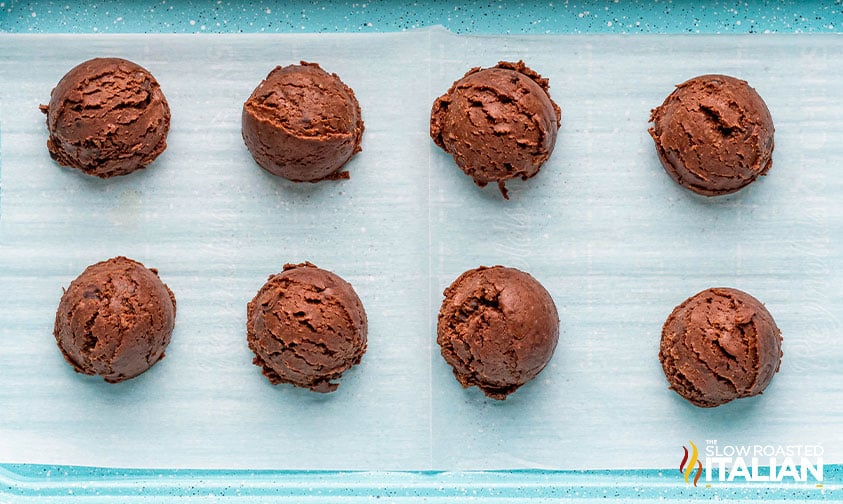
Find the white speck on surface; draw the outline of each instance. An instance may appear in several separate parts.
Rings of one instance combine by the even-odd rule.
[[[265,11],[266,14],[271,14],[271,9],[269,8],[268,7]]]
[[[32,16],[33,18],[37,16],[36,12],[32,12],[31,14],[31,18]]]
[[[193,26],[196,24],[196,21],[191,19],[190,21],[189,19],[189,23],[192,27]]]
[[[608,27],[612,27],[613,25],[612,21],[607,21],[607,25]]]
[[[122,16],[121,17],[117,17],[115,20],[115,22],[121,22],[125,19]]]

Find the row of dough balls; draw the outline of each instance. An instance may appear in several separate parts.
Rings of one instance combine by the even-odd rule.
[[[438,316],[437,341],[443,357],[463,387],[476,386],[490,398],[502,400],[538,375],[550,361],[559,340],[559,316],[551,295],[533,276],[512,267],[480,267],[464,272],[446,289]],[[253,362],[273,384],[286,383],[320,392],[334,392],[343,373],[360,362],[367,348],[368,318],[362,302],[351,285],[336,274],[307,263],[285,265],[282,272],[271,276],[247,305],[246,339],[254,355]],[[60,351],[76,371],[116,383],[138,376],[163,358],[175,324],[176,303],[174,294],[160,279],[156,270],[123,256],[92,264],[64,290],[56,315],[54,333]],[[761,394],[778,370],[782,354],[780,331],[766,308],[752,296],[736,289],[714,288],[699,292],[676,307],[663,325],[659,358],[670,387],[697,407],[714,407],[738,398]]]
[[[495,182],[505,198],[508,179],[533,177],[553,152],[562,112],[549,95],[549,81],[520,62],[501,62],[492,68],[472,68],[433,103],[429,130],[434,143],[452,155],[457,165],[481,187]],[[58,163],[101,178],[128,174],[151,163],[165,149],[170,123],[170,109],[157,81],[144,67],[120,58],[97,58],[81,63],[68,72],[53,89],[49,103],[40,107],[47,116],[49,152]],[[736,192],[767,172],[772,164],[774,126],[768,109],[758,93],[744,81],[725,75],[702,75],[682,83],[652,112],[650,132],[663,167],[676,182],[697,193],[712,196]],[[274,68],[244,103],[242,113],[242,136],[255,161],[268,172],[295,181],[314,181],[349,177],[341,168],[359,151],[364,128],[360,106],[351,88],[313,62]]]

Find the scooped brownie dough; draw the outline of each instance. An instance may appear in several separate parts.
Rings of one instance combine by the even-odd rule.
[[[462,273],[444,292],[445,298],[439,311],[437,337],[443,359],[453,367],[454,376],[464,387],[477,386],[490,398],[502,400],[539,374],[550,360],[558,341],[559,319],[555,304],[546,289],[529,274],[513,268],[495,266],[478,268]]]
[[[247,306],[247,342],[255,356],[253,361],[273,384],[288,383],[318,392],[332,392],[340,385],[336,382],[346,370],[359,363],[366,349],[368,328],[367,317],[361,302],[351,285],[337,275],[307,262],[300,264],[286,264],[281,273],[271,276]]]
[[[174,327],[176,311],[176,302],[172,292],[158,277],[157,270],[144,267],[142,263],[120,256],[91,265],[72,282],[61,298],[55,320],[54,335],[65,358],[79,373],[102,376],[107,382],[116,383],[138,376],[163,358]]]
[[[781,357],[781,333],[771,315],[760,301],[740,290],[727,288],[712,288],[703,291],[686,300],[674,309],[663,325],[659,357],[671,389],[695,405],[702,407],[714,407],[739,398],[754,396],[763,392],[779,369]]]
[[[95,58],[80,64],[69,71],[52,91],[49,105],[41,105],[41,110],[46,114],[49,137],[47,144],[51,157],[62,165],[77,169],[87,174],[102,178],[128,174],[147,166],[165,150],[170,121],[169,107],[157,81],[147,70],[133,62],[118,58]]]
[[[505,183],[512,178],[528,179],[536,175],[553,151],[561,118],[561,111],[548,94],[549,82],[520,61],[516,63],[500,62],[495,67],[484,69],[474,68],[453,84],[451,88],[434,102],[430,122],[430,134],[435,144],[453,156],[457,165],[481,187],[491,182],[497,183],[502,194],[507,198]]]
[[[301,62],[301,64],[274,68],[255,90],[243,106],[242,119],[242,135],[248,149],[259,166],[271,173],[295,181],[314,182],[325,179],[348,178],[348,172],[339,171],[360,150],[364,127],[359,104],[353,91],[341,81],[337,75],[325,72],[318,64]]]
[[[774,129],[771,116],[764,101],[746,81],[723,75],[702,75],[680,84],[665,100],[663,104],[652,111],[650,121],[655,124],[648,130],[655,142],[658,155],[665,170],[680,185],[701,195],[712,196],[733,193],[748,185],[771,168],[774,145]]]

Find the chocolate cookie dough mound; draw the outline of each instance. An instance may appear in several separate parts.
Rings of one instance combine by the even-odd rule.
[[[270,173],[295,181],[316,181],[335,178],[348,178],[348,173],[338,171],[359,151],[364,127],[359,104],[352,90],[342,82],[336,74],[329,74],[314,63],[301,62],[301,64],[274,68],[255,90],[242,107],[242,135],[248,149],[257,163]]]
[[[333,392],[338,386],[336,382],[346,370],[359,363],[366,349],[368,325],[363,305],[351,285],[337,275],[307,262],[302,264],[286,264],[281,273],[271,276],[247,307],[247,342],[255,356],[253,362],[262,368],[264,374],[273,384],[286,383],[320,392]]]
[[[558,341],[559,319],[555,304],[546,289],[529,274],[513,268],[496,266],[478,268],[463,273],[444,292],[445,297],[438,316],[437,343],[446,362],[452,366],[454,375],[464,387],[477,386],[490,398],[502,400],[521,386],[536,377],[550,360]]]
[[[451,88],[433,103],[430,124],[430,134],[436,145],[452,155],[457,165],[481,187],[490,182],[496,182],[506,198],[505,182],[514,178],[528,179],[536,175],[553,151],[561,118],[561,111],[548,94],[549,82],[520,61],[516,63],[500,62],[495,67],[484,69],[474,68],[453,84]]]
[[[62,165],[78,169],[87,174],[103,178],[127,174],[147,166],[165,150],[170,121],[170,109],[158,83],[146,69],[130,61],[117,58],[95,58],[80,64],[68,72],[52,91],[49,105],[42,105],[41,110],[46,114],[49,137],[47,144],[52,158]]]
[[[727,288],[711,288],[692,296],[674,309],[663,325],[659,357],[671,389],[695,405],[702,407],[714,407],[739,398],[754,396],[763,392],[779,368],[781,357],[781,333],[770,314],[760,301],[743,291]]]
[[[648,130],[655,142],[658,155],[665,170],[680,185],[698,194],[713,196],[733,193],[753,182],[760,175],[766,174],[772,165],[772,155],[774,147],[774,129],[771,116],[764,102],[757,92],[744,81],[724,75],[702,75],[680,84],[665,100],[663,104],[653,110],[649,120],[655,124]]]
[[[61,298],[55,321],[54,335],[65,358],[77,372],[100,376],[108,382],[116,383],[138,376],[163,358],[173,330],[176,312],[176,302],[172,292],[159,278],[155,269],[148,269],[138,262],[124,257],[116,257],[90,266],[72,282]]]

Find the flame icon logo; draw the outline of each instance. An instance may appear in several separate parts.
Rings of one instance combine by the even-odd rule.
[[[687,447],[683,446],[684,454],[679,467],[680,472],[683,473],[685,482],[690,484],[690,476],[696,466],[697,472],[693,480],[693,485],[696,487],[702,473],[702,465],[699,459],[699,453],[696,445],[691,441],[689,441],[691,447],[690,460],[689,457],[689,452]]]

